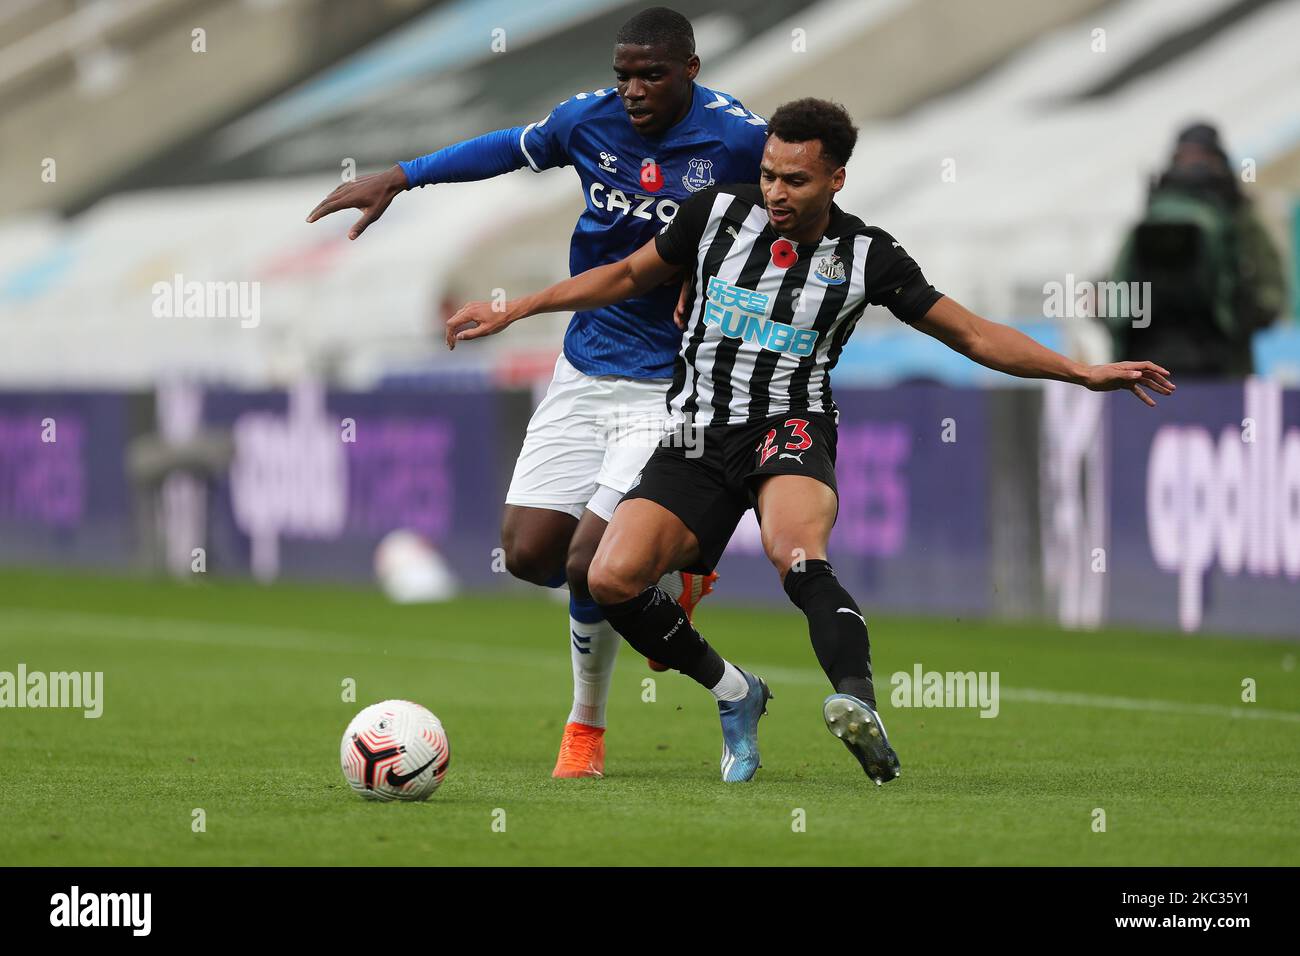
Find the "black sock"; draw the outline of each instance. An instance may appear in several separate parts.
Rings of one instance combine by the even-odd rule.
[[[628,643],[646,658],[655,660],[690,677],[710,690],[723,678],[724,661],[692,626],[683,608],[658,586],[652,586],[628,601],[610,605],[600,605],[607,621]]]
[[[789,570],[783,585],[792,602],[804,612],[808,620],[810,637],[818,660],[836,692],[849,694],[862,700],[875,710],[876,705],[871,666],[868,630],[857,604],[840,584],[828,562],[821,560],[807,560],[802,571]]]

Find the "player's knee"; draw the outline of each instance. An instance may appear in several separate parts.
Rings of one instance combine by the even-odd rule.
[[[768,559],[777,571],[783,578],[792,567],[799,567],[811,558],[821,558],[821,553],[810,553],[807,548],[793,538],[781,537],[764,543],[764,548]]]
[[[504,547],[505,567],[513,577],[541,586],[551,586],[560,571],[555,565],[550,549],[528,541],[506,540]]]
[[[586,573],[587,590],[597,603],[605,605],[615,604],[630,600],[647,587],[643,574],[629,562],[612,554],[599,554],[590,564]]]

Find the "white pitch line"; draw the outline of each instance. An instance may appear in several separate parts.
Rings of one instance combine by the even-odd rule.
[[[1232,719],[1261,719],[1300,723],[1300,712],[1285,711],[1265,708],[1254,708],[1192,703],[1157,699],[1133,698],[1031,688],[1004,687],[999,686],[999,696],[1003,700],[1026,703],[1173,714],[1193,716],[1208,716]],[[820,672],[778,667],[755,667],[769,683],[826,684],[826,679]],[[877,695],[882,702],[889,696],[886,691]]]
[[[59,611],[32,608],[0,609],[0,635],[17,636],[24,630],[68,636],[110,637],[115,640],[148,641],[198,646],[239,647],[269,651],[378,656],[490,664],[525,663],[529,666],[551,663],[555,656],[540,649],[503,646],[487,635],[482,645],[435,643],[387,647],[381,635],[365,635],[349,632],[197,620]]]
[[[1001,697],[1012,701],[1118,710],[1220,717],[1231,719],[1265,719],[1300,723],[1300,713],[1263,708],[1242,707],[1191,703],[1154,699],[1131,698],[1025,688],[1000,688]]]
[[[478,645],[437,643],[418,646],[384,647],[381,638],[346,632],[185,619],[158,618],[27,608],[0,609],[0,635],[13,637],[25,630],[83,636],[107,636],[123,639],[212,646],[235,646],[274,651],[294,651],[354,655],[363,654],[478,664],[571,667],[567,653],[498,644],[489,635]],[[1300,723],[1300,712],[1251,707],[1241,707],[1004,686],[999,688],[1002,699],[1022,703],[1234,719],[1250,719]],[[772,683],[824,685],[826,678],[817,670],[749,664]]]

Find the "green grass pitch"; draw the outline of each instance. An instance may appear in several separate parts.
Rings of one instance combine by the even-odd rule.
[[[717,708],[708,693],[675,673],[655,675],[655,701],[642,701],[647,666],[624,646],[610,704],[606,779],[556,782],[549,777],[570,699],[570,668],[564,607],[548,598],[469,598],[435,607],[396,607],[366,590],[211,581],[191,586],[125,578],[5,571],[0,583],[0,671],[104,671],[104,714],[96,720],[68,710],[0,709],[0,862],[32,865],[381,864],[827,864],[858,865],[979,864],[1153,865],[1294,864],[1300,861],[1300,650],[1295,643],[1111,631],[1069,634],[1048,626],[869,616],[884,719],[903,765],[902,777],[878,790],[822,724],[819,705],[828,691],[799,616],[785,606],[744,611],[710,598],[696,621],[722,654],[768,678],[776,697],[759,727],[764,766],[748,786],[720,783]],[[440,791],[426,804],[371,804],[354,797],[341,777],[337,753],[342,730],[362,705],[388,698],[410,698],[438,713],[452,741],[452,766]],[[888,704],[889,675],[920,663],[928,670],[1000,672],[1001,714],[985,720],[973,709],[897,709]],[[1258,702],[1241,702],[1245,678],[1256,681]],[[344,679],[356,680],[356,703],[342,701]],[[205,814],[206,832],[191,829],[195,808]],[[1094,832],[1095,809],[1105,812],[1105,832]]]

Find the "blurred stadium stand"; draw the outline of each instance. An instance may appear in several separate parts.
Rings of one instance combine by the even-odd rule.
[[[348,387],[489,376],[510,381],[548,372],[566,316],[542,319],[452,357],[432,332],[449,305],[491,294],[481,263],[491,262],[492,283],[517,293],[566,274],[568,237],[582,200],[567,169],[426,189],[401,197],[359,243],[346,243],[347,213],[308,227],[302,220],[352,161],[362,173],[495,128],[530,122],[575,92],[608,84],[611,35],[639,3],[575,0],[528,6],[496,0],[349,2],[342,0],[142,0],[32,3],[15,0],[0,10],[0,166],[15,187],[0,197],[0,378],[7,386],[149,386],[165,373],[253,387],[318,377]],[[1164,164],[1177,126],[1194,117],[1218,123],[1234,156],[1255,162],[1259,182],[1249,187],[1286,252],[1294,284],[1300,186],[1300,120],[1295,111],[1300,4],[1294,0],[961,1],[957,0],[706,0],[691,6],[706,84],[732,93],[761,116],[795,95],[828,95],[845,103],[863,128],[840,204],[896,233],[938,287],[992,318],[1016,322],[1047,343],[1096,358],[1106,345],[1083,324],[1042,319],[1044,282],[1103,277],[1125,227],[1140,214],[1147,176]],[[965,384],[994,378],[880,313],[864,321],[837,369],[839,380],[873,383],[920,377]],[[191,280],[259,283],[261,319],[254,329],[235,319],[154,317],[152,289],[179,274]],[[1260,368],[1293,381],[1300,375],[1300,340],[1292,323],[1259,336]],[[510,56],[493,53],[484,23],[501,23]],[[207,54],[190,50],[195,27],[206,29]],[[57,181],[40,179],[45,157],[57,161]],[[807,53],[791,54],[794,31],[804,31]]]
[[[0,214],[42,206],[74,211],[137,180],[132,176],[157,157],[226,118],[241,115],[286,86],[311,75],[431,5],[431,0],[378,0],[360,5],[347,0],[51,0],[40,3],[14,0],[0,7],[0,141],[7,144],[0,166],[4,181],[25,182],[46,156],[60,160],[59,190],[8,192],[0,201]]]

